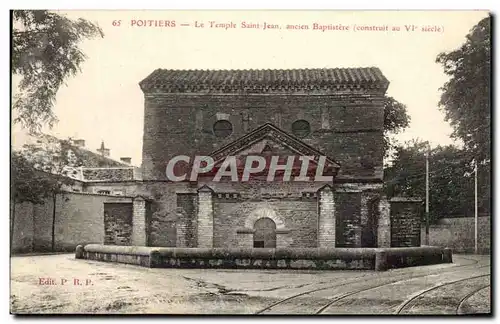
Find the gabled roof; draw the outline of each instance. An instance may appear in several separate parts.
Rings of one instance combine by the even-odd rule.
[[[289,134],[270,123],[266,123],[227,145],[209,154],[214,160],[216,165],[228,156],[235,155],[254,144],[266,138],[268,138],[286,147],[299,155],[306,156],[313,156],[317,158],[324,155],[326,158],[326,162],[336,169],[340,169],[340,164],[324,154],[295,137]]]
[[[345,88],[354,88],[373,89],[385,92],[389,83],[378,67],[367,67],[365,68],[339,68],[305,69],[229,70],[181,70],[157,69],[138,84],[144,92],[195,93],[217,92],[224,93],[236,93],[303,92],[324,92],[333,91]]]

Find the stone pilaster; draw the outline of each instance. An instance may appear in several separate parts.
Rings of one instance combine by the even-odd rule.
[[[379,203],[379,214],[377,236],[378,244],[377,244],[379,248],[391,247],[391,231],[390,208],[390,204],[386,197],[381,197]]]
[[[363,233],[367,230],[368,224],[369,211],[369,207],[368,205],[370,200],[370,196],[369,193],[363,192],[361,194],[360,219],[359,226],[356,235],[356,243],[359,243],[355,246],[362,247],[363,245]]]
[[[207,186],[202,186],[198,191],[198,204],[197,227],[197,232],[198,242],[197,247],[202,248],[213,248],[213,190]]]
[[[147,246],[146,237],[146,202],[144,198],[138,195],[133,201],[133,208],[132,231],[132,245],[143,246]]]
[[[318,192],[319,213],[318,226],[318,247],[325,248],[331,248],[335,247],[335,233],[336,229],[335,218],[335,211],[334,192],[330,186],[323,186]]]
[[[183,214],[183,209],[178,207],[176,211],[177,218],[176,225],[176,247],[187,247],[186,236],[186,230],[187,226],[186,225],[187,217],[184,212]]]

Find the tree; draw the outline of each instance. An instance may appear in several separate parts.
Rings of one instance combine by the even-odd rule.
[[[389,157],[390,153],[396,146],[395,140],[392,136],[399,133],[409,126],[410,121],[410,117],[407,113],[406,106],[393,98],[389,96],[386,96],[384,102],[384,147],[385,157]]]
[[[78,178],[79,174],[79,167],[83,165],[83,160],[79,150],[76,150],[72,143],[71,138],[69,139],[62,140],[52,136],[40,134],[38,134],[36,143],[32,144],[25,144],[20,151],[23,156],[32,164],[34,168],[49,174],[55,175],[66,178]]]
[[[454,146],[439,146],[431,150],[429,156],[429,176],[430,180],[429,193],[430,219],[434,220],[445,217],[459,217],[472,216],[474,212],[474,181],[472,173],[472,169],[465,151]],[[425,157],[428,147],[427,142],[413,140],[395,148],[393,164],[384,170],[385,184],[385,191],[388,197],[400,196],[425,197]]]
[[[13,152],[11,158],[11,199],[16,203],[29,202],[35,204],[44,204],[44,198],[50,197],[52,193],[59,190],[61,185],[56,179],[36,169],[21,152]]]
[[[479,209],[488,214],[491,210],[490,201],[491,181],[490,177],[491,115],[490,89],[491,67],[491,27],[490,17],[486,17],[474,26],[466,37],[466,41],[459,49],[446,53],[440,53],[435,61],[443,65],[444,71],[450,78],[441,89],[442,93],[439,105],[445,113],[445,118],[453,127],[453,137],[462,140],[469,160],[478,164],[478,191]]]
[[[446,53],[440,53],[435,61],[444,67],[444,73],[450,77],[449,81],[444,84],[439,105],[445,113],[445,117],[454,129],[452,136],[463,141],[465,148],[470,160],[475,160],[480,163],[488,165],[490,158],[491,116],[490,107],[491,49],[490,17],[486,17],[474,26],[466,37],[466,41],[459,49]]]
[[[12,14],[12,53],[11,57],[12,73],[21,77],[19,85],[19,92],[14,98],[12,109],[18,114],[13,122],[19,123],[32,132],[37,132],[45,124],[52,126],[58,120],[53,112],[56,94],[67,78],[78,73],[86,57],[77,45],[84,39],[89,39],[98,36],[103,37],[103,31],[96,25],[83,19],[71,20],[60,14],[43,10],[14,10]]]

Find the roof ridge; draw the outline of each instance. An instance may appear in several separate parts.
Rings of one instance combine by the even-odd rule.
[[[152,90],[169,93],[242,93],[253,93],[316,92],[335,91],[346,88],[355,89],[363,88],[385,93],[389,82],[378,67],[371,66],[369,67],[337,67],[317,68],[257,69],[197,69],[193,70],[179,69],[157,69],[139,84],[144,92]]]
[[[239,72],[262,71],[308,71],[331,70],[349,70],[372,69],[376,69],[380,70],[380,68],[375,66],[360,66],[354,67],[314,67],[292,68],[261,68],[239,69],[230,69],[232,68],[216,69],[207,68],[205,69],[196,69],[160,68],[155,69],[150,75],[157,71],[171,71],[194,72],[203,72],[208,71],[206,72],[224,71]]]

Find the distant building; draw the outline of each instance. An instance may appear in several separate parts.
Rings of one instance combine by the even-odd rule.
[[[32,147],[36,147],[38,152],[34,157],[35,167],[45,172],[63,175],[76,180],[75,186],[65,186],[68,191],[87,191],[85,183],[89,182],[110,181],[119,181],[141,179],[139,168],[132,165],[130,157],[123,157],[118,160],[111,158],[110,153],[110,149],[105,147],[104,140],[100,147],[93,151],[85,147],[85,140],[81,139],[77,139],[63,140],[54,136],[46,134],[41,134],[30,141],[27,145]],[[64,161],[59,155],[63,153],[67,155]],[[102,192],[106,193],[109,191],[105,190]]]

